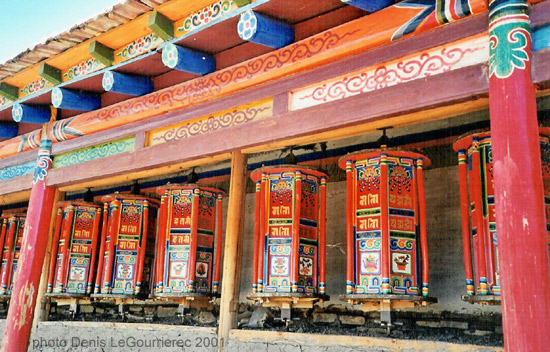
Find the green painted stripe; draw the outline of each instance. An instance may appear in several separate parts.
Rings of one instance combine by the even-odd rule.
[[[53,168],[67,166],[93,160],[134,150],[134,145],[135,137],[128,137],[114,141],[108,142],[85,148],[74,151],[61,154],[54,156],[53,164]]]

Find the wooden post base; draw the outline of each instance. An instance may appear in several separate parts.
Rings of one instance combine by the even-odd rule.
[[[415,296],[388,294],[390,295],[380,294],[346,294],[340,296],[340,299],[354,305],[361,305],[360,309],[365,312],[374,311],[379,311],[381,316],[380,321],[381,325],[390,326],[394,323],[393,320],[392,312],[397,309],[410,308],[431,305],[429,304],[437,303],[437,298],[433,297]]]
[[[277,307],[281,309],[281,319],[287,321],[292,319],[291,312],[292,308],[305,309],[313,308],[314,303],[327,301],[331,298],[325,295],[321,296],[322,295],[303,293],[280,293],[276,292],[274,293],[254,293],[247,296],[248,299],[265,307]]]
[[[205,308],[217,302],[217,296],[206,295],[198,293],[162,293],[160,294],[156,294],[151,297],[156,301],[160,301],[169,303],[174,304],[178,304],[181,308],[188,309],[192,307]]]
[[[479,304],[482,306],[490,306],[501,305],[501,296],[489,295],[462,295],[462,300],[471,304]]]

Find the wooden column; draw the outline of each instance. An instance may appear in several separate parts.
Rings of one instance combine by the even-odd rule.
[[[40,321],[46,321],[48,317],[50,308],[50,303],[49,299],[43,297],[49,287],[49,269],[51,265],[52,251],[53,250],[52,245],[56,239],[54,233],[60,225],[61,222],[56,211],[52,211],[49,230],[48,243],[46,249],[46,251],[38,293],[36,302],[38,307],[36,310],[34,315],[33,328],[36,328]],[[56,190],[53,203],[54,204],[64,199],[64,193]],[[52,258],[56,258],[55,254]],[[54,251],[56,254],[57,250]]]
[[[236,318],[238,311],[238,305],[241,271],[242,242],[243,236],[245,195],[246,193],[246,177],[247,167],[246,156],[239,151],[232,153],[230,186],[229,195],[223,266],[223,281],[222,285],[219,324],[218,334],[219,340],[219,351],[222,351],[223,347],[227,340],[231,328],[236,328]]]
[[[30,196],[27,217],[17,273],[17,279],[14,285],[2,343],[2,351],[27,351],[35,309],[39,285],[49,236],[50,223],[55,195],[55,188],[46,185],[47,174],[52,165],[51,150],[51,141],[43,130],[42,138],[34,174],[33,184]]]
[[[466,290],[468,295],[474,295],[475,291],[475,285],[473,275],[471,252],[470,227],[469,217],[470,219],[470,202],[468,196],[468,180],[467,176],[468,170],[467,158],[465,150],[459,150],[458,155],[460,190],[461,217],[462,221],[462,230],[463,248],[464,264],[466,280]]]
[[[540,351],[543,346],[550,346],[550,300],[547,295],[550,290],[550,268],[544,208],[543,184],[541,174],[541,159],[534,87],[531,78],[531,41],[527,1],[517,0],[490,1],[489,35],[490,45],[489,95],[495,194],[495,201],[501,282],[503,323],[506,351]]]

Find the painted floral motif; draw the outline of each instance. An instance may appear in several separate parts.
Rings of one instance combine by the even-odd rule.
[[[61,105],[63,98],[63,94],[61,89],[57,87],[56,87],[52,90],[51,94],[51,98],[52,104],[55,108],[59,108],[60,104]]]
[[[23,116],[23,109],[20,103],[14,103],[12,110],[12,117],[15,122],[20,122]]]
[[[20,93],[27,96],[41,91],[51,86],[51,84],[43,78],[40,78],[28,84],[22,88],[20,89]]]
[[[112,88],[114,84],[114,77],[112,72],[110,71],[108,71],[104,73],[102,80],[102,86],[105,91],[110,91]]]
[[[163,48],[162,55],[162,60],[163,64],[169,68],[173,69],[177,65],[178,61],[178,51],[176,45],[172,44],[168,44]]]
[[[105,68],[105,65],[98,60],[94,58],[89,58],[91,59],[85,60],[74,66],[62,75],[66,80],[70,80],[75,78],[84,76],[88,74],[96,71],[100,69]]]
[[[409,193],[411,189],[411,183],[410,181],[412,178],[411,170],[400,165],[394,166],[389,166],[389,187],[390,191],[394,191],[396,187],[399,194],[401,194],[403,187]]]
[[[249,10],[241,14],[237,27],[239,36],[244,40],[249,40],[253,37],[256,32],[257,28],[257,19],[253,11]]]
[[[155,34],[151,33],[147,35],[137,39],[129,44],[115,55],[123,60],[127,60],[142,54],[156,47],[162,43],[162,39]]]
[[[221,0],[206,7],[190,15],[185,19],[182,26],[176,29],[179,32],[188,32],[194,30],[222,17],[233,10],[235,7],[233,1],[229,0]]]

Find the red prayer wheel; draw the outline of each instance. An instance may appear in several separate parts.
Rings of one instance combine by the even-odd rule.
[[[495,197],[493,173],[493,162],[490,131],[469,134],[459,139],[452,145],[458,154],[461,207],[464,261],[466,277],[466,290],[468,295],[501,295],[498,256],[497,224],[495,206]],[[550,185],[550,128],[540,128],[539,133],[542,162],[542,171],[544,188],[547,229],[550,229]],[[548,241],[550,247],[550,232],[548,232]]]
[[[309,168],[290,165],[283,165],[274,167],[263,167],[252,172],[251,178],[256,184],[255,236],[254,241],[253,276],[253,293],[271,293],[280,292],[325,294],[325,247],[326,189],[327,175]]]
[[[156,216],[159,204],[158,200],[137,195],[115,194],[102,197],[103,205],[103,227],[101,236],[98,265],[94,294],[111,294],[135,296],[141,294],[149,294],[155,247]]]
[[[155,295],[196,293],[217,294],[219,287],[220,266],[222,242],[222,201],[223,191],[212,188],[188,184],[190,185],[168,185],[157,188],[157,192],[161,197],[158,228],[158,244],[156,254],[154,289]]]
[[[57,211],[54,236],[52,243],[47,292],[49,294],[70,294],[74,295],[91,294],[93,290],[93,279],[95,271],[95,263],[97,256],[102,207],[91,203],[66,201],[57,204]]]
[[[1,281],[0,290],[0,296],[10,296],[13,286],[19,258],[23,235],[26,218],[26,215],[22,214],[6,214],[1,217],[2,221],[2,225],[0,237],[0,245],[2,246],[1,261],[2,264],[0,277]]]
[[[416,152],[387,149],[381,150],[363,151],[345,156],[339,160],[339,167],[346,170],[347,189],[346,222],[347,263],[346,294],[379,294],[428,295],[428,257],[425,200],[423,177],[423,167],[428,166],[431,160]]]

